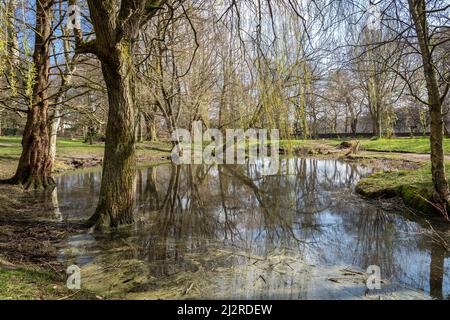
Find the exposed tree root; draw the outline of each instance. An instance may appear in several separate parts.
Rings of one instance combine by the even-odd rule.
[[[133,213],[133,209],[125,209],[120,212],[116,210],[106,210],[99,207],[96,211],[90,218],[87,222],[86,225],[91,233],[97,231],[104,231],[110,229],[117,229],[119,226],[132,224],[134,221]]]
[[[20,186],[26,190],[32,189],[37,190],[45,189],[43,190],[52,190],[55,188],[56,184],[55,180],[51,177],[39,178],[34,176],[27,178],[22,178],[17,176],[8,179],[0,180],[0,185],[15,185]]]

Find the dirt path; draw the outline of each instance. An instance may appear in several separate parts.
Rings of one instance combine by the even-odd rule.
[[[363,154],[371,155],[378,156],[376,155],[384,156],[388,155],[389,156],[393,156],[405,159],[405,160],[416,161],[429,161],[430,159],[430,154],[407,153],[395,152],[374,151],[362,151]],[[446,161],[450,161],[450,156],[446,154],[445,159]]]

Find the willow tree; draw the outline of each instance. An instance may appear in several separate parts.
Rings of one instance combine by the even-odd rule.
[[[34,40],[35,40],[31,66],[28,72],[30,76],[27,85],[30,89],[28,110],[26,110],[27,118],[22,140],[22,151],[15,175],[11,178],[1,182],[6,183],[23,185],[26,188],[45,188],[54,186],[54,182],[51,176],[52,164],[49,154],[49,139],[48,120],[49,98],[48,90],[49,86],[50,54],[50,42],[52,34],[53,4],[54,0],[35,0],[35,15]]]
[[[84,41],[81,29],[75,29],[76,49],[78,53],[92,53],[100,60],[104,79],[107,89],[109,107],[101,188],[99,201],[95,212],[90,221],[92,227],[97,229],[104,226],[113,227],[133,221],[134,201],[135,155],[136,98],[135,85],[136,76],[135,63],[138,36],[142,27],[146,23],[161,10],[166,1],[162,0],[87,0],[95,35],[95,40]],[[75,5],[76,0],[70,0],[68,4]]]

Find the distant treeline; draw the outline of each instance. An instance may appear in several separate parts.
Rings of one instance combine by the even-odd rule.
[[[365,132],[367,133],[354,133],[356,134],[350,133],[323,133],[312,136],[311,138],[316,139],[329,139],[350,138],[373,138],[373,133],[369,133]],[[409,132],[398,132],[393,134],[394,137],[429,137],[430,134],[428,133],[425,134],[416,132],[411,133]],[[295,137],[298,139],[301,139],[302,137],[303,136],[299,135]]]

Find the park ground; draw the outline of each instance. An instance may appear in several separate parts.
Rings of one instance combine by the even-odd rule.
[[[413,160],[419,162],[427,162],[429,158],[430,147],[428,138],[395,138],[374,140],[360,139],[360,150],[354,157],[368,158],[401,159]],[[88,144],[78,139],[59,139],[57,146],[57,156],[54,169],[56,174],[72,170],[100,165],[103,154],[104,145],[100,143]],[[337,139],[323,139],[319,140],[279,140],[280,148],[295,151],[301,149],[309,151],[308,155],[330,155],[341,156],[343,152],[338,152],[339,147],[343,140]],[[5,178],[13,174],[20,156],[21,150],[20,137],[0,137],[0,179]],[[137,145],[138,163],[148,163],[167,160],[170,155],[171,145],[167,142],[144,142]],[[444,150],[450,161],[450,139],[444,139]]]
[[[65,283],[65,271],[57,260],[56,244],[69,235],[80,231],[81,226],[70,226],[42,221],[35,221],[33,214],[36,210],[36,204],[28,204],[26,197],[27,192],[18,187],[0,186],[0,300],[33,299],[101,299],[108,298],[85,290],[71,291],[61,284]],[[57,156],[54,169],[55,175],[71,171],[84,169],[101,165],[104,148],[102,143],[87,144],[80,140],[60,139],[57,144]],[[0,179],[8,178],[14,174],[21,152],[21,137],[0,137]],[[156,142],[154,143],[139,143],[137,147],[137,156],[139,163],[143,165],[167,161],[171,148],[169,143]]]
[[[34,210],[32,206],[27,207],[21,199],[26,196],[26,192],[17,187],[0,186],[0,300],[7,299],[103,299],[109,297],[99,296],[93,292],[79,291],[70,291],[61,285],[65,275],[62,266],[58,264],[55,246],[63,238],[72,233],[80,232],[81,226],[70,226],[33,221],[32,217]],[[356,189],[358,193],[371,198],[384,198],[401,197],[406,205],[421,212],[429,214],[434,210],[429,202],[431,195],[430,147],[428,138],[396,138],[379,140],[359,139],[359,151],[352,153],[341,147],[343,140],[337,139],[307,140],[279,140],[280,151],[320,158],[344,158],[375,168],[376,172],[360,181]],[[87,144],[80,140],[60,139],[57,145],[57,156],[54,169],[56,174],[101,165],[104,147],[102,143]],[[13,174],[21,152],[20,137],[0,137],[0,179],[9,177]],[[170,143],[165,142],[139,143],[137,147],[138,163],[142,165],[168,161],[170,154]],[[447,172],[450,172],[450,139],[445,139],[444,147],[448,162]]]

